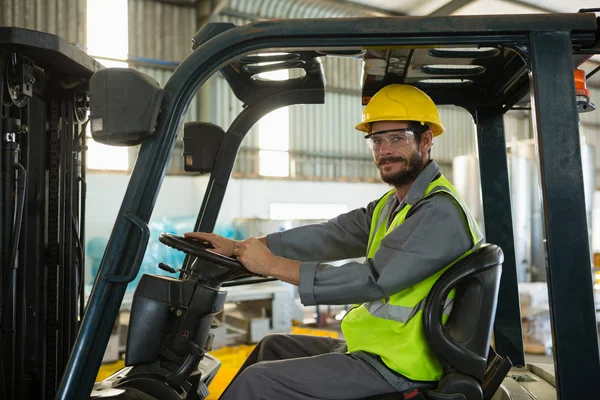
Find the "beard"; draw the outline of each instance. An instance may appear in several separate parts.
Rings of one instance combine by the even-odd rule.
[[[408,159],[401,156],[383,156],[377,159],[375,162],[379,170],[379,174],[382,181],[394,187],[403,186],[414,181],[422,170],[422,157],[419,151],[412,153]],[[401,162],[406,167],[402,170],[388,175],[384,175],[380,167],[388,162]]]

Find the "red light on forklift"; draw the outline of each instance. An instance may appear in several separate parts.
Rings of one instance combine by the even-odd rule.
[[[589,98],[590,96],[590,91],[591,90],[587,89],[586,82],[586,75],[584,70],[580,69],[575,69],[574,73],[575,83],[576,92],[577,96],[584,96]]]
[[[582,113],[591,111],[595,110],[595,105],[590,101],[590,97],[591,93],[586,84],[586,74],[584,70],[580,69],[574,69],[574,75],[578,112]]]

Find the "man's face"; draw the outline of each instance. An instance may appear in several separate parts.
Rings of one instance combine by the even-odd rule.
[[[402,121],[382,121],[373,123],[371,129],[371,144],[374,157],[374,161],[379,171],[382,181],[394,186],[401,186],[414,181],[423,167],[423,158],[427,152],[428,148],[424,151],[422,143],[419,143],[416,137],[411,137],[411,132],[402,131],[409,127],[409,123]]]

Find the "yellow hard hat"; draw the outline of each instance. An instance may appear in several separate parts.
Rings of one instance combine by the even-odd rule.
[[[384,87],[374,95],[364,109],[363,114],[363,121],[355,126],[357,130],[370,133],[370,124],[379,121],[416,121],[429,126],[434,136],[438,136],[444,132],[444,127],[441,121],[437,107],[430,97],[425,93],[419,89],[411,85],[401,84],[392,84]]]

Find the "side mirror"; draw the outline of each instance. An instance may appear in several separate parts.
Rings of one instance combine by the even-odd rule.
[[[207,173],[212,172],[216,158],[222,143],[225,132],[220,126],[207,122],[192,122],[184,125],[183,149],[184,167],[184,172]]]
[[[89,92],[90,102],[90,121],[92,137],[96,141],[107,145],[120,146],[133,146],[141,143],[146,139],[154,135],[158,115],[163,97],[163,91],[155,80],[149,76],[133,69],[127,68],[108,68],[96,72],[89,81],[90,88]]]

